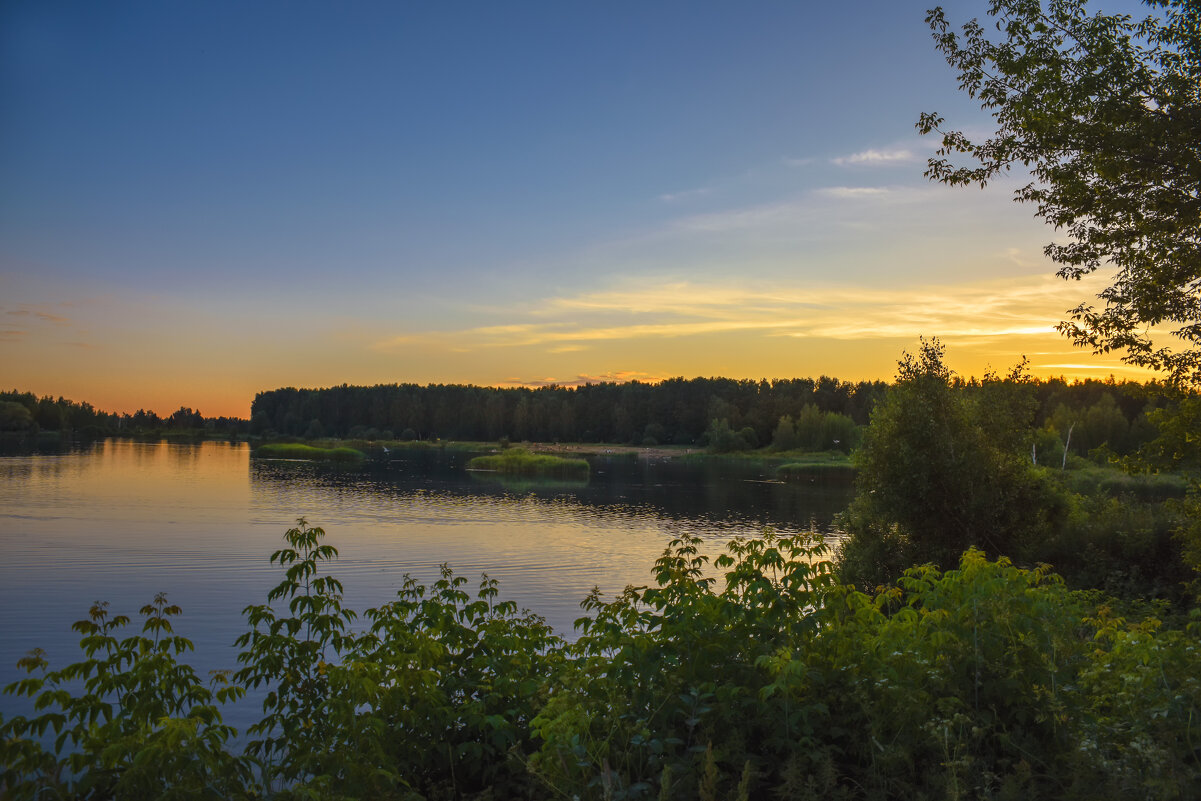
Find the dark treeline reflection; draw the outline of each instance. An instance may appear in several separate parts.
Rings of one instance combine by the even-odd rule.
[[[471,498],[520,496],[550,502],[568,502],[585,512],[592,508],[609,525],[624,516],[641,517],[650,512],[656,516],[696,522],[719,528],[724,524],[802,528],[812,525],[824,530],[830,526],[835,515],[845,509],[854,491],[851,470],[819,470],[788,483],[772,480],[771,469],[757,462],[733,459],[640,458],[633,454],[591,456],[591,477],[584,482],[502,477],[493,473],[468,472],[464,467],[474,453],[437,450],[405,450],[384,463],[369,463],[361,469],[349,470],[297,462],[251,461],[251,483],[265,484],[310,485],[343,494],[368,496],[376,499],[388,494],[402,496],[418,492]]]

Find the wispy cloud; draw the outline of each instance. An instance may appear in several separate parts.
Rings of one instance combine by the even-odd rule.
[[[831,163],[840,166],[873,166],[901,164],[915,162],[919,158],[912,150],[905,148],[895,149],[869,149],[855,153],[830,159]]]
[[[676,220],[672,225],[673,229],[693,233],[712,233],[754,229],[797,223],[803,220],[813,212],[811,206],[801,201],[785,201],[775,203],[765,204],[691,216]]]
[[[711,194],[712,190],[709,186],[699,188],[669,193],[665,193],[658,196],[659,200],[666,203],[672,203],[704,196]]]
[[[24,330],[16,329],[8,329],[6,330],[0,330],[0,341],[9,342],[18,342],[24,340],[28,332]]]
[[[791,167],[803,167],[814,163],[815,159],[808,157],[799,158],[789,157],[782,158],[782,160],[785,165]]]
[[[818,194],[828,197],[839,199],[872,199],[883,198],[893,194],[892,190],[886,187],[857,187],[835,186],[822,188],[815,190]]]
[[[599,291],[548,298],[522,312],[523,321],[419,336],[405,336],[377,343],[377,349],[388,350],[417,341],[461,351],[501,348],[543,347],[556,352],[568,352],[604,342],[675,339],[719,334],[847,340],[914,338],[921,334],[976,341],[1031,336],[1055,336],[1054,325],[1077,297],[1080,288],[1044,275],[1015,279],[948,286],[866,289],[848,286],[749,286],[735,282],[705,283],[680,280],[640,280]]]
[[[31,317],[58,325],[65,325],[71,322],[70,318],[55,314],[45,310],[44,308],[25,304],[21,304],[17,309],[7,311],[5,315],[19,317]]]

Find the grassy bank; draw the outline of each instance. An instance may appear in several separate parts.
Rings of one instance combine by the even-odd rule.
[[[534,454],[520,448],[511,448],[499,454],[475,457],[468,462],[468,468],[474,470],[491,470],[502,474],[532,476],[547,476],[561,478],[587,478],[590,471],[589,463],[585,459],[559,457],[547,454]]]
[[[255,448],[251,455],[260,458],[293,459],[315,461],[345,463],[357,462],[366,459],[365,454],[359,450],[347,447],[320,447],[299,443],[268,443]]]

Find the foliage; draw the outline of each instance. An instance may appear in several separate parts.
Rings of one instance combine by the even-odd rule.
[[[746,435],[746,429],[735,431],[731,428],[729,421],[724,418],[718,419],[714,418],[710,423],[702,439],[712,453],[728,453],[753,449],[756,445]]]
[[[1184,799],[1201,794],[1201,613],[1173,627],[1146,613],[1124,615],[1105,597],[1069,591],[1047,568],[1024,570],[970,548],[950,571],[916,567],[871,595],[835,583],[825,544],[812,533],[734,539],[711,563],[694,537],[674,540],[654,566],[655,584],[629,588],[611,601],[589,594],[575,644],[566,645],[537,617],[499,599],[496,581],[484,577],[474,598],[447,566],[429,589],[406,577],[394,600],[366,612],[361,626],[341,602],[342,586],[324,572],[338,552],[302,519],[272,558],[285,572],[264,606],[250,606],[235,683],[211,694],[176,657],[190,646],[170,629],[178,610],[161,597],[144,609],[143,635],[120,641],[115,634],[127,621],[98,604],[78,626],[85,660],[54,672],[37,653],[23,662],[31,675],[6,690],[35,700],[39,717],[0,720],[0,781],[6,798],[534,799],[730,798],[735,799]],[[239,696],[246,686],[263,693],[263,712],[244,753],[235,753],[215,705]]]
[[[805,722],[788,706],[776,703],[765,690],[770,683],[764,665],[816,635],[814,609],[821,605],[821,593],[831,582],[829,563],[820,559],[827,549],[815,535],[778,536],[769,531],[761,539],[734,539],[712,567],[725,571],[725,587],[718,593],[698,538],[675,539],[655,565],[655,587],[630,587],[608,603],[595,590],[581,606],[592,615],[576,621],[581,637],[569,650],[572,657],[534,726],[545,743],[532,766],[552,787],[590,798],[643,798],[657,795],[664,776],[670,776],[672,797],[705,796],[705,788],[721,788],[713,797],[730,796],[749,761],[756,776],[771,770],[771,754],[787,748]]]
[[[128,435],[207,434],[231,436],[249,432],[249,421],[237,418],[221,417],[205,418],[200,412],[184,406],[165,419],[153,412],[140,409],[134,414],[119,414],[100,411],[87,402],[77,402],[61,397],[44,396],[40,398],[32,393],[14,391],[0,392],[0,404],[13,403],[24,407],[32,421],[32,426],[22,426],[35,430],[102,436],[115,435]],[[4,430],[4,413],[0,411],[0,430]],[[20,414],[11,409],[8,414]]]
[[[1171,503],[1172,510],[1177,514],[1180,521],[1174,533],[1181,550],[1183,562],[1192,570],[1191,589],[1195,598],[1201,598],[1201,397],[1193,394],[1177,398],[1171,405],[1153,410],[1148,416],[1159,434],[1128,460],[1127,466],[1132,469],[1151,470],[1169,469],[1180,471],[1187,477],[1187,496]]]
[[[1148,416],[1156,431],[1156,436],[1141,447],[1128,462],[1128,467],[1137,470],[1169,470],[1184,471],[1193,475],[1201,474],[1201,396],[1193,394],[1177,398],[1171,403],[1151,411]]]
[[[821,451],[835,450],[849,453],[859,444],[861,437],[860,429],[851,418],[836,412],[822,411],[810,404],[801,409],[795,421],[788,415],[781,417],[773,434],[771,445],[773,450],[784,451],[792,450]]]
[[[35,423],[32,415],[28,409],[20,403],[8,401],[0,401],[0,431],[27,431],[35,428]]]
[[[810,405],[823,412],[834,412],[865,424],[871,407],[886,390],[884,382],[844,382],[824,375],[817,379],[803,378],[754,381],[719,378],[674,378],[654,384],[636,381],[624,383],[602,382],[577,387],[503,388],[448,384],[414,385],[339,386],[319,389],[282,388],[256,394],[251,408],[255,434],[302,437],[317,420],[326,436],[349,437],[353,430],[403,432],[402,439],[447,439],[493,443],[506,436],[512,441],[589,442],[695,445],[713,418],[725,418],[735,431],[751,428],[758,443],[768,443],[779,417]]]
[[[522,448],[510,448],[503,450],[500,454],[474,457],[468,463],[468,469],[485,470],[493,470],[506,474],[534,476],[538,475],[580,478],[587,478],[590,472],[590,465],[586,460],[578,458],[568,458],[547,454],[534,454]]]
[[[1015,199],[1036,204],[1038,216],[1070,235],[1070,242],[1049,244],[1044,252],[1060,265],[1059,276],[1075,280],[1108,264],[1117,269],[1110,285],[1100,293],[1101,309],[1082,303],[1059,328],[1077,344],[1101,352],[1124,350],[1125,361],[1165,371],[1174,380],[1201,382],[1201,218],[1201,149],[1196,145],[1201,124],[1201,6],[1191,0],[1147,0],[1155,12],[1141,21],[1122,14],[1088,14],[1085,0],[990,0],[987,10],[999,35],[993,38],[976,19],[964,25],[960,36],[951,30],[941,7],[927,16],[938,48],[959,75],[960,87],[996,117],[997,131],[984,141],[973,141],[959,131],[941,131],[942,117],[923,113],[917,126],[922,133],[941,132],[943,142],[926,175],[949,185],[984,184],[1016,165],[1029,169],[1035,179],[1016,191]],[[1153,340],[1154,328],[1169,325],[1183,347]],[[953,166],[947,156],[965,154],[970,166]]]
[[[1190,577],[1177,534],[1178,529],[1188,518],[1181,514],[1176,500],[1166,501],[1141,495],[1156,487],[1143,477],[1126,476],[1127,482],[1102,479],[1109,487],[1095,489],[1079,486],[1093,481],[1094,468],[1054,475],[1066,486],[1084,493],[1070,495],[1070,511],[1065,520],[1045,537],[1029,544],[1023,556],[1030,562],[1051,563],[1073,586],[1100,589],[1119,598],[1159,599],[1178,606],[1185,602],[1184,584]]]
[[[1028,430],[1034,407],[1027,401],[1020,371],[1003,380],[991,376],[971,392],[952,386],[951,373],[943,362],[944,348],[937,340],[922,341],[918,355],[905,354],[899,365],[897,382],[884,401],[877,405],[857,460],[858,472],[856,498],[843,520],[849,535],[840,554],[843,578],[866,587],[893,579],[909,565],[927,563],[950,568],[966,548],[977,545],[992,554],[1018,555],[1028,543],[1043,538],[1065,515],[1064,500],[1047,479],[1031,466],[1022,432]]]
[[[345,779],[341,772],[355,764],[335,722],[354,715],[348,699],[331,692],[331,668],[355,642],[346,625],[355,619],[355,612],[341,608],[342,584],[331,576],[319,575],[322,564],[338,556],[335,547],[322,543],[324,530],[309,526],[303,518],[284,535],[288,546],[273,553],[270,561],[286,568],[284,579],[268,593],[268,604],[248,606],[244,611],[250,629],[235,641],[243,650],[237,660],[244,666],[233,676],[240,685],[251,689],[270,688],[263,701],[264,717],[248,730],[254,738],[247,744],[246,755],[257,764],[268,791],[278,784],[283,787],[314,778],[325,779],[332,775]],[[269,605],[274,601],[287,602],[286,614]]]
[[[550,686],[546,678],[557,673],[563,659],[562,642],[540,617],[518,610],[512,601],[499,601],[496,581],[484,575],[474,600],[464,591],[465,578],[455,576],[444,564],[441,577],[429,591],[407,577],[395,601],[366,613],[372,624],[370,632],[359,640],[352,660],[346,662],[348,680],[370,689],[358,702],[371,711],[372,749],[377,765],[388,765],[426,799],[475,797],[490,792],[499,798],[539,798],[543,794],[524,766],[524,757],[534,750],[533,720],[547,702]]]
[[[50,670],[43,651],[34,651],[19,663],[30,676],[6,688],[4,693],[30,697],[39,715],[0,721],[0,787],[6,790],[5,798],[26,799],[48,797],[137,799],[198,797],[208,795],[231,798],[244,794],[248,772],[241,761],[224,749],[234,730],[223,724],[217,703],[241,696],[242,688],[226,685],[222,676],[215,694],[204,686],[191,667],[176,659],[193,648],[190,641],[175,634],[170,620],[181,612],[161,594],[140,610],[144,618],[141,635],[118,638],[129,619],[123,615],[110,616],[105,602],[94,603],[87,618],[74,624],[84,659],[59,670]]]

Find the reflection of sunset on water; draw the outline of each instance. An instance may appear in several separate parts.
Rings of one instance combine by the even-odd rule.
[[[700,536],[713,556],[733,536],[757,534],[766,523],[786,531],[826,526],[849,499],[847,478],[792,485],[763,481],[760,468],[746,464],[637,458],[636,453],[594,457],[593,475],[588,482],[503,482],[470,476],[462,470],[467,454],[418,451],[413,458],[353,471],[294,462],[251,459],[246,443],[178,444],[107,440],[57,454],[0,458],[0,604],[22,612],[6,618],[0,633],[0,686],[18,678],[12,665],[31,647],[44,647],[53,655],[68,652],[76,637],[69,628],[96,599],[110,600],[114,614],[132,614],[160,591],[183,608],[179,631],[197,643],[196,665],[202,669],[232,667],[231,642],[243,630],[242,607],[262,601],[279,574],[267,559],[299,516],[322,528],[341,555],[329,572],[344,582],[347,605],[359,611],[388,602],[407,573],[429,584],[446,562],[473,587],[484,572],[499,580],[502,595],[545,616],[556,629],[569,636],[583,597],[596,585],[610,598],[629,584],[650,584],[652,564],[672,537]]]

